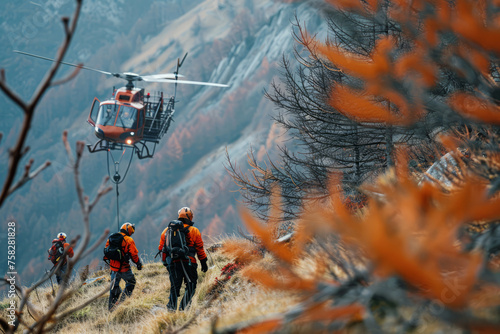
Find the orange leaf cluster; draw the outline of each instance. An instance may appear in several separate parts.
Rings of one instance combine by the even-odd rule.
[[[355,318],[359,319],[364,309],[363,305],[355,304],[338,307],[331,308],[329,307],[325,307],[324,303],[315,306],[308,309],[304,314],[298,321],[298,323],[311,322],[331,322],[335,320],[347,318]]]
[[[328,45],[319,45],[317,50],[343,71],[364,80],[367,83],[363,92],[355,91],[342,85],[336,85],[331,92],[330,104],[337,110],[347,116],[363,122],[381,122],[389,124],[409,125],[424,116],[425,112],[418,96],[418,91],[413,92],[413,98],[410,102],[403,95],[392,88],[395,84],[395,80],[402,80],[411,75],[413,80],[416,84],[416,89],[432,86],[436,80],[437,67],[429,62],[423,51],[419,49],[396,60],[392,60],[389,54],[396,46],[393,38],[386,36],[379,39],[370,57],[362,57],[351,53],[339,47]],[[386,103],[378,102],[382,100]]]
[[[233,240],[230,239],[226,241],[225,240],[222,251],[227,254],[231,254],[235,259],[234,261],[240,263],[245,264],[258,261],[261,257],[258,253],[258,249],[254,246],[256,245],[250,242],[251,241]]]
[[[394,46],[394,40],[390,38],[383,38],[378,41],[371,57],[364,57],[360,55],[352,53],[340,47],[332,45],[318,45],[318,51],[325,55],[330,61],[344,71],[364,80],[371,81],[376,80],[390,71],[392,65],[388,54]]]
[[[270,319],[258,323],[251,326],[238,331],[238,333],[245,334],[253,334],[270,333],[274,332],[281,327],[283,323],[283,319]]]
[[[329,101],[331,106],[333,107],[344,115],[357,121],[379,123],[393,124],[398,124],[400,120],[397,116],[390,112],[387,107],[378,102],[373,101],[372,97],[362,92],[356,91],[344,86],[338,86],[332,89],[331,97]]]
[[[500,52],[500,46],[498,42],[500,38],[500,26],[498,21],[493,21],[489,22],[485,20],[490,14],[486,12],[488,8],[485,5],[485,1],[479,1],[479,7],[477,0],[458,0],[456,3],[456,15],[452,17],[450,24],[451,29],[473,43],[480,46],[487,51]]]
[[[330,323],[337,320],[350,319],[360,319],[364,308],[360,305],[356,304],[332,308],[325,306],[325,303],[321,303],[305,309],[303,314],[296,319],[295,323],[300,324],[315,322]],[[259,334],[264,333],[273,333],[283,327],[285,323],[283,317],[275,317],[252,325],[237,332],[246,334],[257,333]]]
[[[450,105],[456,110],[469,118],[479,120],[488,124],[500,125],[500,107],[494,104],[487,100],[478,97],[468,93],[455,93],[450,99]]]
[[[289,290],[299,292],[312,292],[316,291],[317,280],[310,278],[303,278],[294,273],[293,271],[284,269],[284,266],[277,271],[275,269],[269,270],[254,266],[249,266],[242,269],[242,274],[268,288],[276,290]]]

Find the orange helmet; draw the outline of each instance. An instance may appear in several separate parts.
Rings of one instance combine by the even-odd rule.
[[[186,218],[191,221],[193,220],[194,215],[192,211],[189,207],[182,207],[178,212],[178,218]]]
[[[131,236],[135,231],[135,225],[130,223],[131,222],[127,222],[122,225],[120,231],[125,233],[129,236]]]

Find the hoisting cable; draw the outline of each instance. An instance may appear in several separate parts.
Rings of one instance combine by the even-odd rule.
[[[117,218],[117,223],[118,231],[120,231],[120,227],[119,210],[119,196],[118,183],[115,183],[116,189],[116,200]]]
[[[130,157],[130,159],[124,176],[122,179],[119,173],[119,164],[120,164],[123,157],[126,149],[124,149],[118,162],[115,160],[110,149],[108,149],[107,159],[108,175],[112,182],[115,184],[116,188],[116,201],[117,215],[117,219],[118,231],[120,230],[119,207],[119,192],[118,185],[123,182],[125,178],[127,175],[133,156],[134,151],[132,150]],[[110,155],[114,162],[114,164],[115,174],[111,178],[109,164],[109,159]]]

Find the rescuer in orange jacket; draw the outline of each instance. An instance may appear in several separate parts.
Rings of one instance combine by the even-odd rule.
[[[136,281],[135,277],[131,269],[129,261],[131,259],[136,265],[138,270],[142,270],[142,263],[138,255],[138,251],[134,241],[131,236],[135,231],[135,225],[128,222],[121,226],[120,233],[111,234],[106,243],[104,251],[104,260],[109,260],[109,263],[111,271],[111,281],[112,281],[108,306],[110,311],[117,303],[120,297],[120,302],[131,295],[135,287]],[[122,278],[126,283],[123,293],[119,285]],[[117,253],[119,259],[115,258],[113,253]]]
[[[204,250],[203,242],[200,231],[193,225],[193,213],[191,209],[187,207],[183,207],[178,212],[178,220],[170,222],[169,226],[162,232],[158,249],[162,254],[162,260],[168,271],[171,285],[170,292],[169,301],[166,308],[172,311],[177,310],[177,301],[183,281],[185,282],[186,286],[185,292],[180,305],[180,310],[184,310],[188,307],[195,292],[198,276],[195,254],[201,262],[201,269],[204,273],[208,270],[207,263],[207,256]],[[185,238],[185,245],[178,247],[175,240],[176,236],[181,236],[181,244]],[[180,250],[180,256],[175,252],[180,248],[184,248],[184,250]],[[177,225],[177,234],[174,232]]]
[[[67,236],[64,232],[60,232],[59,234],[58,232],[57,238],[52,241],[53,245],[59,242],[63,245],[63,251],[66,251],[66,255],[70,258],[74,257],[74,252],[72,247],[66,241]],[[67,259],[65,256],[62,260],[63,262],[55,273],[57,283],[60,284],[64,275],[65,275],[67,268]],[[57,266],[59,259],[55,259],[54,266]],[[50,255],[49,258],[50,260]]]

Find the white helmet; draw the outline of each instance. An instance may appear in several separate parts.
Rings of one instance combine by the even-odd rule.
[[[59,234],[58,232],[57,238],[60,239],[66,239],[67,235],[65,233],[61,232]]]

